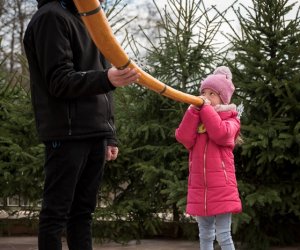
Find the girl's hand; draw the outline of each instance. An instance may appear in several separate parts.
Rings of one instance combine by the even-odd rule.
[[[208,99],[204,96],[198,96],[202,99],[203,99],[204,102],[203,105],[211,105],[211,103],[209,99]]]
[[[211,105],[211,102],[204,96],[199,96],[199,99],[200,97],[203,101],[203,105]],[[199,111],[201,109],[201,105],[200,107],[192,104],[188,107]]]

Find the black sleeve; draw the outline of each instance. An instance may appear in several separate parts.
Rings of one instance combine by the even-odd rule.
[[[99,94],[106,93],[114,89],[114,87],[110,82],[107,75],[107,70],[99,71],[101,70],[77,71],[74,69],[73,58],[73,53],[70,42],[70,31],[68,30],[68,26],[64,18],[50,11],[41,16],[38,23],[33,30],[35,47],[35,53],[43,76],[50,94],[60,98],[76,98],[82,96],[96,95]]]

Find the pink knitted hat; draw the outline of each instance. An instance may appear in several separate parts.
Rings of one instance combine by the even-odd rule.
[[[221,67],[217,67],[215,71],[210,75],[205,78],[202,82],[200,87],[200,91],[201,93],[203,89],[209,88],[218,93],[221,99],[224,104],[229,104],[233,93],[235,89],[235,88],[232,82],[232,74],[229,68],[225,66],[219,66]]]

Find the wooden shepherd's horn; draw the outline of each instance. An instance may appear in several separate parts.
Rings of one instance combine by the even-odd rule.
[[[129,57],[116,39],[109,24],[105,14],[101,7],[99,0],[73,0],[82,19],[92,39],[98,48],[108,61],[114,65],[117,69],[134,68],[141,75],[137,83],[174,100],[198,106],[203,105],[203,100],[200,98],[177,90],[161,82],[139,68]]]

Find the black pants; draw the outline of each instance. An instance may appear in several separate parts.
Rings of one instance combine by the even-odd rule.
[[[62,250],[61,238],[64,228],[66,228],[68,246],[70,250],[92,250],[92,236],[91,229],[92,215],[96,206],[96,199],[103,172],[105,161],[106,140],[100,139],[89,139],[85,140],[61,141],[45,142],[46,149],[45,170],[45,180],[42,207],[40,214],[38,242],[39,250]]]

